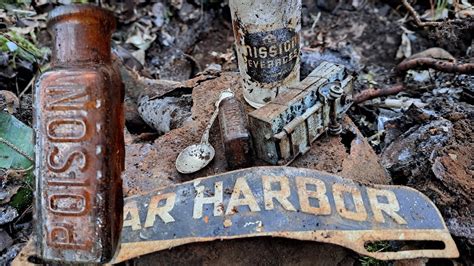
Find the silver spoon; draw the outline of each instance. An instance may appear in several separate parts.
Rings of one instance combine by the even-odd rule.
[[[234,95],[230,89],[222,92],[218,100],[215,104],[216,108],[204,132],[200,143],[189,146],[182,151],[178,156],[176,162],[176,167],[177,171],[183,174],[189,174],[194,173],[202,169],[208,165],[213,159],[215,155],[215,150],[209,142],[209,136],[210,130],[214,122],[218,115],[219,111],[219,106],[221,101],[226,98],[234,96]]]

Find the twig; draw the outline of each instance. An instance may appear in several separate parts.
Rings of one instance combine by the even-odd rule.
[[[379,138],[385,133],[385,130],[381,130],[371,136],[366,139],[369,141],[373,141],[374,139]]]
[[[17,95],[19,95],[20,91],[19,93],[18,78],[19,77],[15,77],[15,86]]]
[[[405,85],[400,84],[398,84],[388,88],[379,89],[375,88],[371,88],[364,90],[357,94],[353,97],[354,104],[359,104],[372,99],[385,96],[393,95],[398,93],[406,89]]]
[[[34,168],[34,164],[29,167],[25,169],[9,169],[8,168],[7,173],[18,173],[16,174],[26,173],[30,171]]]
[[[319,13],[315,16],[311,14],[310,15],[313,19],[314,21],[311,27],[311,32],[315,33],[314,32],[314,30],[316,26],[319,21],[321,16],[321,12],[317,12]]]
[[[30,16],[34,16],[38,14],[37,13],[33,11],[25,10],[16,9],[12,9],[13,12],[16,13],[21,14],[25,14]]]
[[[14,223],[15,226],[27,213],[32,212],[33,208],[33,206],[34,205],[30,204],[28,206],[16,220]]]
[[[194,64],[198,71],[197,71],[198,73],[202,71],[201,67],[196,59],[192,56],[188,54],[184,54],[183,52],[184,57],[191,61]]]
[[[413,7],[409,4],[407,0],[401,0],[402,2],[402,3],[411,15],[415,20],[416,24],[421,27],[430,26],[438,26],[442,24],[444,22],[423,22],[420,18],[418,14]]]
[[[459,64],[454,62],[450,62],[442,60],[438,60],[433,58],[416,58],[414,59],[409,59],[401,62],[396,68],[396,72],[404,72],[411,69],[418,68],[431,68],[443,72],[451,73],[468,74],[474,74],[474,63],[469,63]]]
[[[17,97],[21,99],[22,97],[31,86],[33,85],[36,75],[30,80],[30,81],[25,88],[19,95],[19,96]]]

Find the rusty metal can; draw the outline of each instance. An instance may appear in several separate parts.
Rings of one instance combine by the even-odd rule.
[[[236,99],[232,93],[232,96],[223,99],[220,104],[219,119],[220,130],[224,146],[226,161],[227,159],[227,165],[229,170],[239,169],[251,166],[252,162],[252,150],[251,137],[248,128],[247,118],[243,107],[239,100]]]
[[[109,261],[113,256],[116,250],[122,226],[123,201],[121,173],[124,169],[124,117],[123,108],[124,88],[117,69],[112,66],[111,51],[111,36],[115,26],[115,20],[111,12],[90,5],[60,6],[51,12],[49,17],[48,28],[53,38],[51,69],[43,74],[36,84],[35,102],[36,160],[36,201],[35,212],[38,253],[44,260],[51,261],[91,263],[101,263]]]
[[[292,0],[288,1],[278,0],[230,0],[229,4],[231,12],[240,73],[242,78],[243,94],[246,101],[253,107],[258,108],[274,99],[278,94],[299,81],[300,71],[300,58],[301,0]]]

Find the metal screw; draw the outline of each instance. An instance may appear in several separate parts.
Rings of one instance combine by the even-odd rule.
[[[328,99],[331,105],[330,116],[329,133],[333,135],[339,135],[342,131],[342,125],[339,123],[337,115],[337,99],[341,98],[344,92],[341,86],[339,81],[337,81],[337,82],[331,85],[329,89],[329,92]]]

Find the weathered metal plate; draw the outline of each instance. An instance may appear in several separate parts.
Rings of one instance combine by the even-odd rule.
[[[236,171],[177,185],[146,195],[127,198],[124,213],[125,222],[122,234],[122,248],[114,262],[118,262],[149,253],[193,242],[260,236],[273,236],[338,244],[362,254],[383,260],[404,259],[422,257],[440,257],[451,258],[459,256],[456,246],[449,233],[437,208],[426,196],[411,188],[396,186],[382,186],[366,187],[340,177],[317,171],[285,167],[261,167]],[[363,247],[367,242],[382,240],[399,240],[440,241],[444,243],[444,249],[429,249],[392,252],[369,252]]]
[[[392,260],[424,257],[437,258],[458,258],[459,253],[439,212],[435,206],[426,196],[409,187],[377,185],[368,187],[337,176],[313,170],[285,167],[257,167],[222,174],[172,186],[149,194],[125,198],[124,225],[121,237],[121,250],[112,263],[117,263],[132,258],[189,243],[228,239],[262,236],[280,237],[337,244],[368,256],[383,260]],[[412,241],[439,241],[444,243],[444,249],[428,249],[406,250],[395,252],[369,252],[363,247],[366,243],[385,240]]]
[[[309,150],[313,141],[328,128],[330,119],[330,112],[334,107],[339,119],[349,109],[352,104],[352,82],[353,78],[346,70],[343,66],[337,65],[327,62],[323,62],[306,78],[286,91],[281,93],[273,100],[268,104],[250,113],[249,114],[249,122],[257,157],[273,165],[283,165]],[[327,99],[330,84],[337,80],[341,84],[343,92],[342,97],[333,104]],[[280,147],[279,138],[283,130],[288,134],[291,150],[291,157],[285,157],[286,153],[286,146]],[[321,113],[318,115],[310,116],[316,112]],[[322,130],[319,129],[319,124],[323,126]]]

